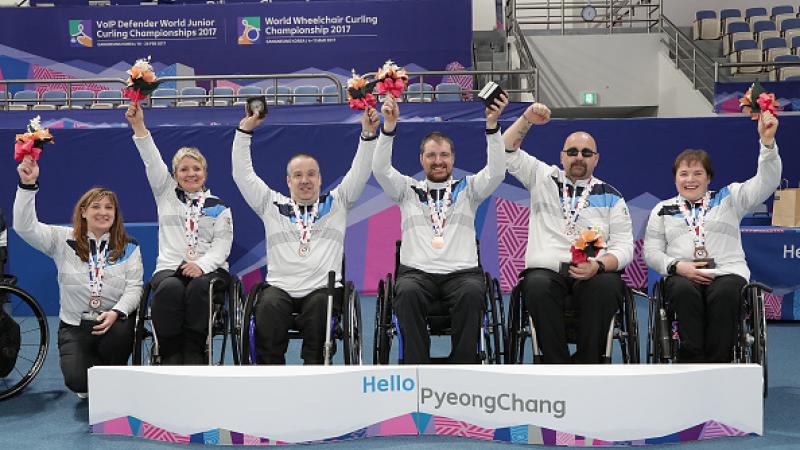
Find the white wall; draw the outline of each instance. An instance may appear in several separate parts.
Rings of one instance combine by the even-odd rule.
[[[714,116],[713,108],[710,102],[698,91],[693,88],[691,81],[682,72],[675,68],[674,62],[668,57],[666,48],[662,48],[657,54],[658,76],[658,117],[697,117]]]
[[[497,18],[495,0],[472,0],[472,24],[473,31],[494,31],[496,26]]]
[[[541,101],[558,108],[579,106],[580,91],[594,91],[598,93],[598,106],[606,107],[625,106],[654,106],[658,104],[658,53],[662,46],[657,35],[637,34],[621,34],[617,35],[545,36],[528,36],[528,43],[540,72]]]
[[[663,14],[678,26],[690,26],[694,19],[694,15],[696,11],[705,9],[718,11],[726,8],[740,9],[744,15],[744,9],[752,7],[763,7],[770,11],[772,6],[787,5],[793,5],[796,12],[800,2],[789,0],[679,0],[663,0]]]

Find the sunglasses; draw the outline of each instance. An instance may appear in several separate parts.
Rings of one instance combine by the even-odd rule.
[[[578,149],[574,147],[568,149],[561,151],[567,154],[567,156],[572,157],[576,157],[580,153],[582,157],[586,158],[590,158],[598,153],[588,148]]]

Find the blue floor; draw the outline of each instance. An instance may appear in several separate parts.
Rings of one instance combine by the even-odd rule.
[[[52,343],[45,365],[36,379],[20,396],[0,403],[0,449],[96,449],[119,448],[143,449],[186,448],[185,445],[160,443],[127,437],[97,436],[88,434],[88,402],[80,400],[64,387],[58,363],[58,355],[54,337],[58,319],[53,317],[50,321]],[[800,323],[789,323],[770,323],[768,327],[769,383],[769,396],[765,403],[763,437],[729,438],[683,444],[667,444],[674,449],[676,445],[690,449],[800,449],[800,352],[796,349],[800,343]],[[468,439],[427,436],[423,437],[388,437],[313,446],[338,449],[376,449],[392,448],[415,449],[442,448],[506,448],[510,445],[522,448],[530,447],[515,444],[475,441]],[[372,362],[372,325],[374,313],[374,297],[366,297],[362,302],[366,346],[364,356],[367,364]],[[450,344],[444,339],[433,338],[432,351],[433,356],[446,354]],[[639,304],[640,333],[645,337],[646,306],[640,299]],[[299,362],[299,346],[293,343],[286,357],[294,365]],[[624,407],[623,400],[615,407]]]

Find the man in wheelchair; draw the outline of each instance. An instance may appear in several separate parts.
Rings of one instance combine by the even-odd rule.
[[[687,149],[678,155],[673,164],[672,171],[678,195],[657,204],[650,214],[644,242],[644,256],[648,265],[666,277],[656,295],[663,295],[671,311],[676,314],[677,334],[680,338],[677,361],[687,363],[729,363],[733,360],[740,315],[743,306],[741,292],[750,276],[742,246],[739,225],[744,215],[765,201],[779,187],[782,166],[775,139],[778,123],[777,118],[767,111],[760,113],[757,127],[760,143],[756,175],[743,183],[732,183],[715,192],[708,189],[713,173],[710,155],[703,150]]]
[[[431,133],[423,139],[420,148],[420,161],[427,179],[419,181],[399,173],[391,164],[391,151],[399,113],[397,102],[391,97],[387,98],[382,107],[384,118],[381,140],[386,139],[390,145],[379,145],[373,160],[373,173],[387,196],[400,205],[402,220],[402,243],[392,306],[396,314],[403,345],[403,362],[407,364],[430,364],[430,339],[427,322],[429,312],[437,302],[446,303],[450,312],[452,349],[448,362],[458,364],[479,363],[478,349],[485,298],[485,284],[483,272],[478,263],[474,223],[476,209],[500,184],[504,177],[503,151],[498,119],[509,101],[503,96],[486,109],[487,166],[476,174],[460,180],[452,180],[455,151],[452,140],[440,133]]]
[[[341,272],[347,213],[361,195],[371,173],[372,155],[376,144],[379,115],[375,109],[367,108],[361,119],[362,130],[358,148],[351,168],[338,186],[328,193],[321,194],[321,174],[317,160],[309,154],[297,154],[287,163],[287,183],[290,193],[290,198],[272,189],[254,172],[250,149],[255,129],[263,122],[265,116],[250,113],[241,121],[233,143],[232,158],[233,178],[246,201],[263,220],[266,232],[268,269],[265,289],[261,290],[253,309],[255,320],[255,364],[284,364],[289,340],[289,330],[296,327],[303,338],[301,356],[305,364],[322,364],[324,360],[324,347],[327,329],[328,279],[329,271],[335,271],[337,285],[345,284]],[[343,288],[338,288],[335,295],[334,308],[342,305]],[[250,317],[244,317],[244,335],[248,337]]]
[[[600,157],[595,140],[586,132],[575,132],[568,136],[561,152],[562,169],[547,164],[519,149],[523,139],[533,125],[543,125],[550,121],[550,109],[543,104],[533,103],[503,135],[508,171],[529,190],[531,198],[528,241],[525,258],[526,268],[522,275],[521,286],[524,303],[533,321],[537,341],[545,363],[555,364],[576,363],[600,363],[605,349],[610,324],[627,289],[618,272],[633,259],[632,223],[624,199],[615,188],[592,175]],[[578,237],[589,228],[593,228],[607,245],[597,256],[573,265],[572,253]],[[572,358],[568,349],[565,325],[565,308],[569,295],[579,315],[576,340],[577,352]]]

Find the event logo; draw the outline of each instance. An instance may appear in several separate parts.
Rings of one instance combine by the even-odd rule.
[[[257,16],[252,16],[250,17],[240,17],[237,19],[238,29],[238,45],[250,45],[259,43],[261,24],[261,19]]]
[[[92,30],[92,25],[90,20],[69,20],[70,47],[93,47]]]

